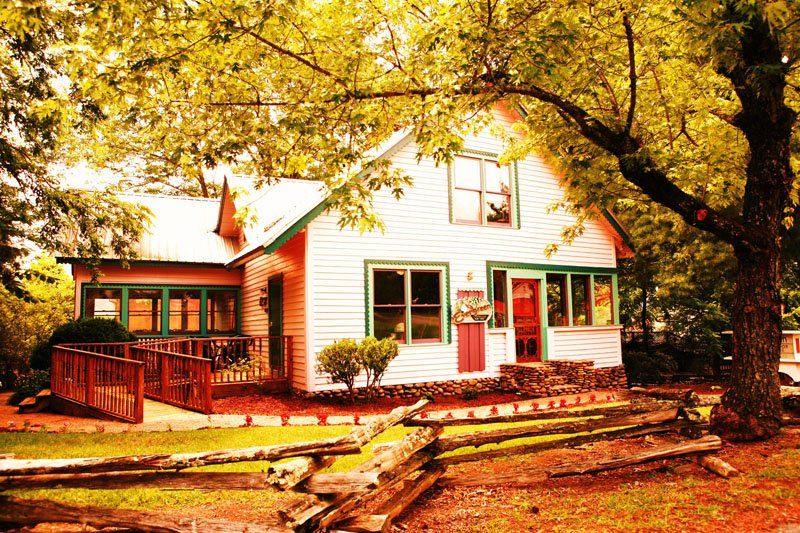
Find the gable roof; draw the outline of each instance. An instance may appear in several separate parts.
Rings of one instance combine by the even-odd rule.
[[[257,215],[255,223],[243,226],[244,236],[247,244],[226,262],[226,266],[237,266],[250,256],[263,249],[265,253],[270,253],[281,246],[324,210],[329,193],[322,183],[314,181],[283,178],[262,189],[256,189],[252,179],[244,176],[225,176],[224,192],[232,198],[237,210],[252,209]],[[220,220],[225,201],[223,197],[220,207]]]
[[[222,236],[215,232],[216,215],[220,201],[215,198],[209,199],[189,197],[145,194],[124,194],[119,196],[120,200],[148,208],[153,213],[150,222],[146,224],[141,238],[133,244],[133,250],[138,256],[136,261],[168,262],[216,265],[223,265],[236,253],[237,243],[235,238]],[[118,259],[108,248],[101,259],[114,260]],[[60,260],[67,262],[78,258],[62,256]]]

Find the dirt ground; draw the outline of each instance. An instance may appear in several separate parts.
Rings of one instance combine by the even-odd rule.
[[[587,460],[661,443],[643,439],[592,444],[581,450],[557,450],[526,456],[464,464],[448,469],[447,480],[425,493],[396,523],[408,531],[466,532],[559,531],[739,531],[800,531],[800,430],[788,429],[778,438],[766,443],[728,445],[717,455],[741,471],[742,476],[726,480],[708,472],[688,460],[664,461],[595,475],[556,479],[545,479],[530,486],[479,485],[488,474],[540,470],[562,462]],[[458,482],[477,483],[473,486],[460,486]]]
[[[224,398],[214,400],[214,414],[269,415],[279,416],[285,414],[296,416],[314,416],[318,414],[337,415],[357,414],[361,415],[384,414],[396,407],[413,403],[416,398],[376,398],[370,401],[358,400],[354,405],[345,400],[321,399],[306,399],[288,394],[275,394],[271,395],[258,395]],[[515,402],[525,398],[516,394],[496,393],[484,393],[471,400],[464,400],[463,395],[445,396],[438,396],[427,406],[426,411],[434,411],[475,407]]]

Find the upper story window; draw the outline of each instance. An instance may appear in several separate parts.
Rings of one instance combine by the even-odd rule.
[[[499,166],[496,159],[465,155],[455,157],[450,169],[452,186],[451,221],[456,223],[512,227],[514,214],[513,209],[512,175],[510,166]]]

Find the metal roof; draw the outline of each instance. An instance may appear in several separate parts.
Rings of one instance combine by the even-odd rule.
[[[251,209],[255,217],[253,223],[245,224],[243,230],[247,245],[228,261],[228,266],[260,249],[283,244],[282,237],[309,214],[322,205],[329,194],[326,188],[319,182],[284,178],[261,189],[256,189],[251,178],[240,176],[226,177],[229,187],[234,196],[234,202],[237,210]]]
[[[176,196],[144,194],[124,194],[119,196],[120,200],[146,207],[152,212],[151,221],[146,224],[141,239],[132,246],[137,256],[136,261],[168,262],[224,265],[237,251],[236,238],[222,237],[214,231],[220,199],[210,199]],[[109,249],[101,259],[118,260]],[[61,257],[66,260],[78,258]]]

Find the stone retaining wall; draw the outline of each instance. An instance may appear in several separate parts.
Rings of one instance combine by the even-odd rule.
[[[381,386],[376,393],[376,397],[409,398],[417,398],[430,394],[436,396],[459,395],[471,390],[481,393],[490,392],[503,392],[520,393],[535,398],[583,393],[601,389],[618,389],[627,387],[626,375],[622,366],[607,368],[594,368],[592,361],[549,361],[541,363],[519,364],[501,364],[501,378],[468,379],[455,381],[425,382],[412,384]],[[338,389],[312,392],[297,392],[307,398],[349,398],[346,390]],[[365,398],[365,389],[356,389],[356,397]]]

